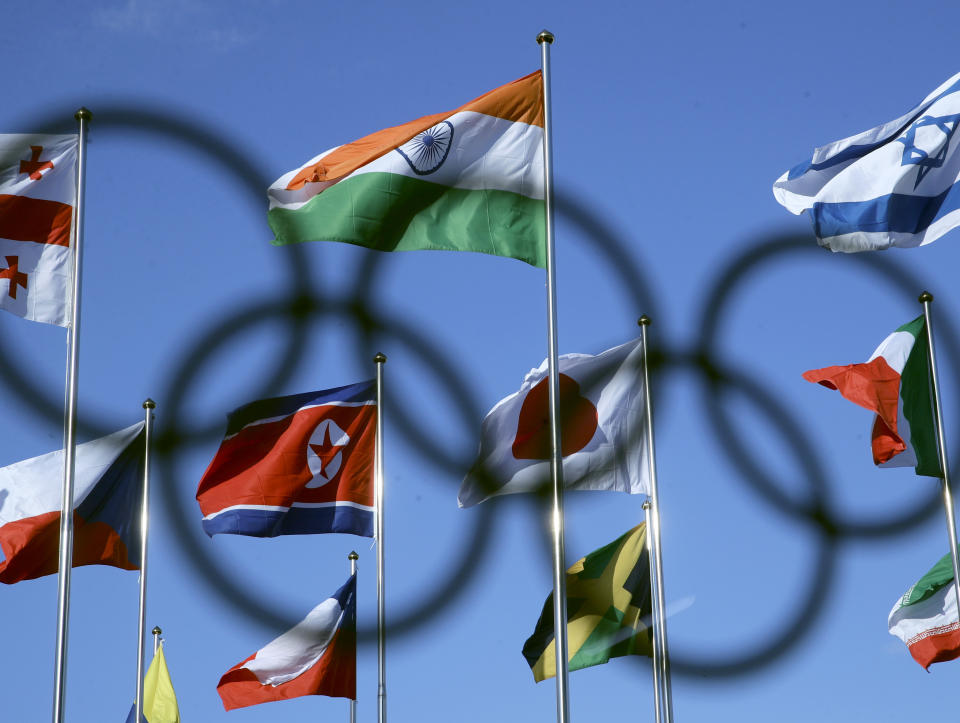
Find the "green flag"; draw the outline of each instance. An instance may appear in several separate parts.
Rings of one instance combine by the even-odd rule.
[[[646,547],[646,524],[642,523],[614,541],[587,555],[569,568],[566,575],[569,667],[571,671],[607,662],[610,658],[628,655],[652,655],[650,619],[652,611],[648,553]],[[556,657],[554,637],[553,593],[545,603],[534,633],[524,644],[523,653],[537,682],[556,675]]]

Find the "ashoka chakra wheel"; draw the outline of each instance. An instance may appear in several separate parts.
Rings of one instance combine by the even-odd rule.
[[[419,175],[427,175],[437,170],[445,161],[451,147],[454,133],[454,128],[449,121],[442,122],[420,133],[395,150],[407,161],[413,171]]]

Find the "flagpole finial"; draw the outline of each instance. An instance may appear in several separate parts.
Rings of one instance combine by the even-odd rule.
[[[149,397],[143,402],[142,407],[145,409],[155,409],[156,403]]]
[[[75,120],[80,121],[90,121],[92,117],[91,111],[85,107],[81,107],[75,112],[74,116]]]
[[[387,358],[385,354],[381,353],[378,353],[374,356],[373,361],[378,364],[382,364],[386,362]]]
[[[348,559],[352,561],[360,559],[359,558],[359,556],[356,551],[351,551],[348,555]]]
[[[638,320],[638,326],[650,326],[652,322],[648,316],[644,314]]]
[[[162,630],[159,626],[155,626],[152,631],[152,634],[156,636],[162,634]]]
[[[918,299],[920,303],[928,303],[933,301],[933,296],[929,291],[925,291],[921,293]]]
[[[542,45],[545,42],[549,44],[553,43],[556,37],[548,30],[544,29],[538,34],[536,39],[537,43]]]

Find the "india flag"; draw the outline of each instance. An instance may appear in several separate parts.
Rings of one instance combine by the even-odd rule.
[[[936,662],[952,660],[960,656],[960,623],[958,619],[957,596],[953,575],[951,555],[948,553],[900,598],[891,610],[888,620],[889,633],[898,637],[906,644],[913,658],[925,668]]]
[[[341,241],[384,251],[426,249],[474,251],[519,259],[538,267],[545,267],[545,236],[543,130],[544,119],[542,77],[540,70],[489,92],[451,112],[435,114],[377,132],[318,155],[300,167],[282,176],[270,186],[268,220],[278,245],[317,240]]]
[[[872,433],[872,447],[874,462],[879,466],[914,466],[918,475],[941,477],[939,458],[930,393],[930,378],[928,337],[923,315],[898,328],[883,341],[866,363],[834,366],[808,371],[803,374],[804,379],[839,391],[847,399],[876,413]]]

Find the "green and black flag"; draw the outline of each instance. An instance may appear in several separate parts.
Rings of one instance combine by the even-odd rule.
[[[652,655],[651,592],[645,523],[641,523],[614,541],[587,555],[569,568],[566,575],[569,665],[571,671],[607,662],[610,658],[628,655]],[[534,633],[525,643],[522,652],[532,670],[537,682],[556,675],[556,658],[554,638],[553,594],[545,603]]]

